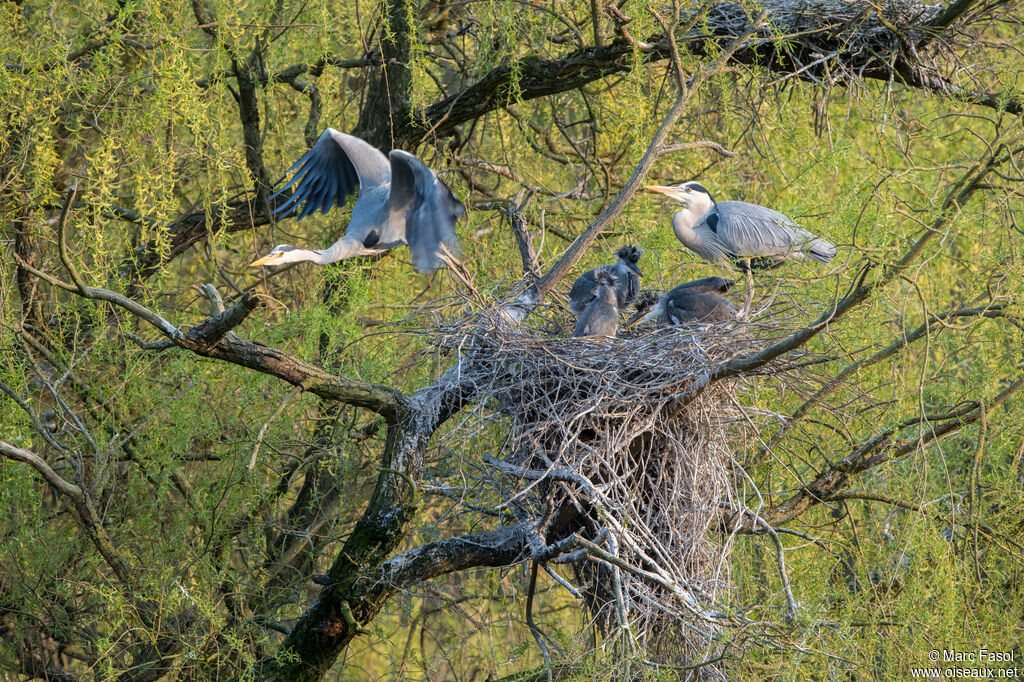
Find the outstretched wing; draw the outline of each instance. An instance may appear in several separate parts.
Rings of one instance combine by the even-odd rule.
[[[458,238],[455,229],[457,219],[465,214],[464,206],[428,166],[411,154],[400,150],[392,150],[390,154],[392,178],[390,200],[392,211],[406,209],[405,239],[410,249],[415,267],[421,272],[428,272],[444,266],[444,262],[440,257],[442,244],[455,257],[459,256]]]
[[[305,206],[298,216],[299,220],[319,209],[324,214],[334,206],[344,205],[346,198],[357,189],[389,183],[391,175],[391,166],[386,157],[369,143],[331,128],[327,128],[312,148],[289,169],[295,176],[271,197],[277,196],[294,185],[293,195],[274,212],[285,216],[305,202]]]
[[[721,218],[717,226],[717,235],[738,258],[765,256],[776,256],[794,258],[807,257],[827,263],[835,254],[835,246],[799,227],[787,216],[766,207],[737,201],[717,202],[717,208]]]

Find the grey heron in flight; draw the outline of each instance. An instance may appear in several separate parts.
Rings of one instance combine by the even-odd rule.
[[[647,186],[647,190],[663,194],[684,206],[673,216],[673,229],[678,240],[687,248],[710,261],[738,261],[747,275],[748,290],[743,312],[744,317],[749,311],[753,285],[751,269],[755,262],[777,262],[785,260],[811,260],[827,263],[836,255],[836,246],[799,227],[787,216],[763,206],[737,201],[716,202],[708,191],[699,183],[691,181],[677,186]]]
[[[725,293],[733,287],[735,281],[719,277],[709,277],[681,284],[660,296],[654,292],[645,291],[638,298],[636,314],[626,323],[625,329],[652,319],[659,325],[675,325],[693,322],[713,322],[733,320],[737,318],[738,308],[719,294]]]
[[[357,256],[379,254],[401,245],[408,245],[416,268],[421,272],[433,271],[445,265],[444,256],[459,253],[455,223],[465,212],[464,206],[430,168],[410,153],[396,149],[386,156],[368,143],[356,137],[328,128],[322,134],[314,146],[289,169],[295,176],[273,196],[278,195],[294,185],[293,195],[274,212],[286,216],[305,202],[298,220],[318,210],[326,214],[334,205],[341,206],[358,185],[359,193],[344,235],[327,249],[317,250],[280,245],[249,266],[276,265],[305,261],[326,264]]]
[[[617,278],[615,274],[607,269],[596,273],[595,278],[596,289],[594,296],[583,310],[576,324],[573,336],[578,337],[597,336],[614,337],[617,331],[619,319],[616,290],[617,284]]]
[[[578,317],[582,314],[587,305],[594,297],[596,289],[596,274],[603,271],[611,271],[616,277],[615,290],[617,307],[620,311],[633,302],[639,290],[639,279],[643,274],[637,265],[642,252],[638,247],[632,245],[622,247],[616,252],[617,262],[610,266],[601,266],[588,271],[576,279],[569,293],[569,310]]]

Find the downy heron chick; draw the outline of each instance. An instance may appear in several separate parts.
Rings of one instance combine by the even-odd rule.
[[[626,323],[625,328],[650,320],[660,325],[726,321],[736,319],[739,308],[718,294],[727,292],[733,285],[735,281],[717,277],[708,277],[679,285],[661,296],[649,291],[643,292],[638,299],[636,314]]]
[[[569,294],[569,309],[575,316],[580,316],[589,302],[593,299],[596,288],[596,274],[602,271],[611,271],[618,281],[615,288],[617,308],[622,310],[632,303],[639,290],[639,279],[643,275],[638,266],[638,261],[642,253],[638,247],[631,245],[622,247],[616,253],[618,262],[609,266],[600,266],[586,272],[575,280]]]
[[[356,137],[328,128],[322,134],[314,146],[289,169],[295,176],[274,195],[275,197],[294,185],[294,194],[274,212],[285,216],[305,202],[299,220],[319,209],[323,214],[335,206],[341,206],[358,187],[359,191],[345,235],[327,249],[317,250],[281,245],[249,265],[256,266],[311,261],[322,265],[357,256],[378,254],[408,244],[416,270],[428,273],[445,265],[443,256],[459,254],[455,226],[457,219],[465,214],[464,206],[430,168],[410,153],[396,149],[386,156],[368,143]]]
[[[593,297],[583,310],[576,324],[573,337],[597,336],[614,337],[618,329],[619,320],[616,288],[618,283],[616,275],[608,269],[596,272],[595,277],[596,290]]]

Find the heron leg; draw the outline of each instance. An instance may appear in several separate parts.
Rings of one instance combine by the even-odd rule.
[[[747,291],[746,290],[744,305],[738,317],[739,320],[747,320],[751,309],[753,294],[753,280],[752,269],[750,259],[747,259],[743,262],[745,267]]]

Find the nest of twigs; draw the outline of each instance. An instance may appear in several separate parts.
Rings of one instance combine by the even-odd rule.
[[[568,320],[542,320],[540,326],[511,327],[496,315],[446,328],[435,338],[441,347],[459,355],[459,382],[472,384],[480,400],[475,413],[480,429],[498,427],[498,451],[484,456],[479,475],[462,498],[468,506],[498,508],[505,522],[526,525],[534,561],[571,564],[576,584],[553,577],[584,600],[595,624],[609,642],[665,660],[705,659],[713,653],[715,634],[728,619],[721,604],[729,582],[729,539],[716,531],[724,506],[736,506],[731,481],[730,427],[743,422],[743,411],[735,397],[736,382],[725,380],[702,386],[709,370],[723,361],[764,347],[764,328],[736,322],[640,329],[615,339],[572,339]]]

